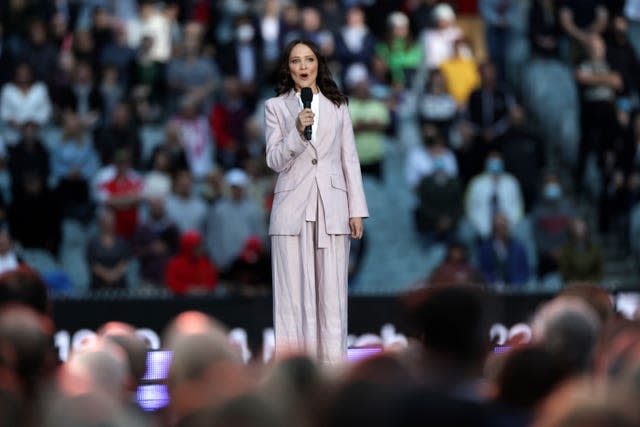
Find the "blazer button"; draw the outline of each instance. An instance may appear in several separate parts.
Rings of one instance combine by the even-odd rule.
[[[311,160],[311,162],[314,166],[315,165],[317,164],[317,158],[316,160],[315,158]]]
[[[295,157],[295,153],[294,152],[290,152],[290,157]]]

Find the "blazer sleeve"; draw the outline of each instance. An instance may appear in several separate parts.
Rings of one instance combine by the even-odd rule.
[[[369,216],[363,185],[359,159],[356,148],[352,123],[348,108],[345,104],[340,107],[343,116],[341,142],[342,150],[341,156],[343,173],[345,177],[348,198],[349,218],[359,217],[364,218]]]
[[[277,98],[272,98],[265,103],[265,127],[266,149],[266,162],[269,168],[279,173],[289,168],[295,159],[306,150],[309,144],[298,132],[293,122],[290,129],[286,133],[282,130],[288,128],[288,124],[284,127],[280,124],[277,111],[278,107],[278,103],[282,104],[282,101]]]

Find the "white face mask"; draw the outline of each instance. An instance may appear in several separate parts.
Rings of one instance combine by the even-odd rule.
[[[255,32],[254,27],[249,24],[241,24],[236,30],[236,36],[237,40],[244,43],[249,42],[253,39]]]
[[[473,57],[472,51],[471,51],[470,47],[466,45],[463,45],[458,47],[458,56],[464,59],[472,59]]]

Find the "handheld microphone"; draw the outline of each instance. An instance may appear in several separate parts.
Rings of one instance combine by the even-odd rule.
[[[311,108],[311,104],[313,97],[313,93],[310,87],[303,87],[301,90],[301,99],[303,104],[303,108]],[[304,137],[308,141],[312,139],[312,125],[307,125],[304,130]]]

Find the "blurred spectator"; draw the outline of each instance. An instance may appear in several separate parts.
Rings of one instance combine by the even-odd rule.
[[[201,181],[214,166],[214,159],[217,154],[207,118],[203,115],[199,113],[199,105],[196,100],[190,98],[186,98],[181,101],[179,114],[172,119],[171,123],[175,128],[178,134],[178,139],[184,150],[193,178],[197,181]]]
[[[165,201],[162,197],[152,196],[148,201],[148,213],[145,218],[138,226],[135,232],[133,242],[136,255],[140,262],[140,275],[144,285],[153,288],[161,288],[165,285],[164,280],[165,271],[171,256],[178,251],[179,230],[166,214]]]
[[[416,189],[424,177],[432,175],[437,169],[441,171],[449,177],[457,177],[458,173],[457,163],[453,152],[446,146],[444,138],[442,134],[437,127],[432,124],[426,123],[422,125],[422,134],[423,140],[421,145],[412,148],[407,154],[405,170],[405,176],[408,184],[411,189]]]
[[[472,137],[471,148],[459,157],[462,177],[470,177],[476,174],[481,169],[482,161],[490,150],[497,148],[499,138],[505,134],[509,127],[509,116],[511,111],[516,105],[515,100],[509,91],[500,85],[497,79],[497,70],[491,62],[480,65],[481,86],[472,92],[469,99],[466,114],[468,122],[472,128]]]
[[[119,81],[118,69],[115,66],[107,65],[102,68],[101,79],[99,83],[98,89],[102,98],[102,102],[103,114],[101,118],[101,124],[109,124],[115,110],[119,103],[125,99],[125,92]]]
[[[438,0],[419,0],[415,2],[415,9],[411,11],[410,15],[411,25],[412,34],[419,34],[429,28],[433,27],[434,23],[433,18],[433,10]]]
[[[444,136],[449,135],[449,128],[457,117],[458,113],[458,107],[455,99],[447,92],[446,82],[441,71],[437,69],[431,71],[424,91],[419,102],[419,107],[420,120],[436,125]]]
[[[43,176],[33,172],[27,171],[20,176],[20,180],[16,184],[16,191],[8,211],[8,217],[11,234],[21,247],[30,249],[34,248],[48,250],[52,255],[57,255],[61,238],[61,232],[62,208],[57,198],[49,189]]]
[[[49,315],[51,310],[51,304],[49,300],[46,285],[39,273],[24,264],[15,269],[11,269],[6,271],[0,275],[0,307],[9,306],[14,304],[27,306],[43,315]],[[0,242],[9,235],[5,231],[0,233]],[[6,236],[1,236],[5,232]]]
[[[472,179],[468,186],[465,198],[465,208],[466,216],[471,223],[476,234],[481,238],[488,238],[491,232],[493,218],[497,212],[505,215],[509,223],[509,228],[513,229],[522,219],[524,212],[523,200],[520,187],[515,177],[505,171],[504,164],[502,157],[499,152],[490,152],[486,159],[485,171]]]
[[[163,199],[170,194],[172,182],[171,178],[173,171],[172,159],[168,150],[162,145],[158,145],[152,153],[149,171],[144,176],[144,197],[148,198],[155,197],[159,197]]]
[[[531,7],[529,13],[529,37],[533,55],[542,58],[555,58],[559,56],[560,34],[560,27],[555,0],[532,0]]]
[[[51,42],[47,30],[46,22],[39,19],[35,19],[30,22],[28,26],[28,39],[25,44],[21,57],[30,64],[34,74],[34,79],[38,81],[42,81],[47,84],[51,82],[51,70],[55,69],[57,65],[57,59],[58,53],[56,48]]]
[[[600,246],[591,240],[589,233],[588,227],[584,219],[580,218],[575,218],[571,224],[569,241],[561,247],[558,262],[559,267],[564,283],[581,282],[589,282],[598,283],[603,279],[604,260]]]
[[[452,7],[446,3],[440,3],[435,6],[432,11],[432,19],[434,26],[426,28],[424,32],[420,35],[423,52],[422,54],[426,65],[429,69],[437,69],[445,61],[451,59],[454,55],[454,42],[464,36],[463,31],[456,25],[456,17]]]
[[[453,242],[448,245],[445,258],[433,271],[427,281],[428,286],[461,286],[473,284],[482,284],[484,280],[480,272],[470,263],[467,248],[464,244]]]
[[[516,106],[509,111],[509,126],[505,134],[500,137],[498,143],[508,172],[512,174],[518,181],[522,191],[526,213],[530,210],[539,195],[539,184],[541,180],[540,172],[545,164],[545,148],[543,142],[531,129],[523,108]]]
[[[170,169],[172,173],[182,169],[189,169],[189,164],[185,148],[182,144],[180,136],[180,128],[176,121],[169,121],[164,128],[164,139],[162,143],[159,147],[167,151],[170,158]]]
[[[50,172],[50,156],[48,151],[44,146],[38,135],[39,128],[35,122],[26,122],[21,129],[21,138],[18,144],[8,147],[8,168],[12,184],[12,196],[15,198],[18,194],[24,175],[31,173],[39,176],[47,186]]]
[[[461,38],[455,41],[452,56],[441,64],[440,69],[445,80],[448,93],[456,100],[459,110],[465,107],[472,92],[477,88],[480,83],[480,75],[478,71],[478,67],[474,59],[472,51],[467,40]]]
[[[216,146],[216,156],[219,163],[227,168],[237,166],[250,154],[246,145],[247,139],[245,134],[246,130],[246,124],[251,112],[250,106],[246,102],[241,92],[241,81],[234,76],[224,77],[223,89],[220,98],[214,105],[209,114],[209,122]]]
[[[506,56],[511,46],[510,46],[514,36],[513,32],[518,23],[519,17],[519,9],[516,1],[506,0],[479,0],[479,8],[485,23],[487,44],[489,49],[489,56],[491,60],[496,66],[498,74],[498,79],[503,81],[507,78],[506,70],[507,72]]]
[[[107,44],[100,53],[99,61],[100,67],[113,66],[117,68],[120,83],[124,88],[128,89],[132,82],[132,71],[135,64],[136,51],[127,44],[127,30],[124,24],[119,23],[114,25],[114,36],[113,41]]]
[[[10,144],[15,144],[19,138],[20,126],[30,121],[42,126],[48,123],[51,117],[52,110],[47,88],[44,83],[34,80],[33,72],[29,64],[25,62],[21,62],[16,65],[13,75],[13,81],[4,84],[0,93],[0,121],[5,127],[4,138]]]
[[[8,230],[5,228],[0,229],[0,275],[7,272],[17,269],[22,263],[22,261],[18,255],[14,247],[14,244]]]
[[[170,59],[171,53],[171,44],[170,15],[166,14],[161,5],[152,0],[143,0],[139,2],[138,10],[139,20],[131,20],[127,29],[131,34],[129,38],[131,46],[139,46],[142,40],[146,38],[150,44],[150,49],[149,56],[152,61],[160,63],[165,63]]]
[[[104,112],[104,102],[101,91],[95,81],[93,71],[90,65],[86,62],[77,61],[74,67],[71,80],[68,86],[60,88],[55,97],[55,104],[60,110],[58,114],[63,115],[69,113],[76,114],[85,127],[92,128],[97,125]]]
[[[346,11],[346,23],[336,34],[336,38],[335,57],[339,62],[344,72],[352,65],[358,63],[363,64],[369,69],[372,57],[375,53],[376,39],[375,35],[371,32],[366,23],[366,17],[361,7],[353,6]]]
[[[206,216],[207,207],[203,200],[193,193],[192,185],[193,186],[191,174],[188,170],[179,170],[174,174],[173,183],[173,193],[166,198],[166,208],[168,217],[176,224],[181,233],[191,230],[196,230],[203,233]]]
[[[636,55],[640,57],[640,0],[626,0],[624,7],[624,13],[626,18],[628,19],[629,29],[628,28],[629,39],[633,46],[636,52]]]
[[[176,56],[169,61],[166,70],[166,77],[169,99],[174,101],[175,110],[175,101],[190,98],[195,105],[203,106],[205,109],[210,106],[211,96],[218,85],[219,73],[213,62],[201,54],[203,28],[197,23],[189,23],[185,28],[183,41]]]
[[[591,369],[597,338],[602,326],[594,309],[580,298],[573,296],[559,296],[539,307],[536,311],[531,322],[533,344],[540,345],[552,354],[559,368],[569,375],[579,375],[588,373]]]
[[[589,51],[589,56],[587,60],[579,65],[576,70],[576,79],[582,90],[580,107],[581,137],[578,161],[576,168],[575,184],[578,191],[581,187],[584,171],[589,154],[594,151],[599,164],[601,168],[604,161],[604,155],[607,150],[616,146],[621,135],[616,112],[616,91],[623,89],[623,80],[619,73],[611,69],[606,59],[606,47],[600,35],[593,35],[586,40]]]
[[[89,181],[93,178],[99,167],[99,161],[90,138],[77,115],[69,113],[64,116],[63,120],[62,135],[51,144],[51,178],[56,189],[57,196],[63,208],[63,212],[65,216],[87,221],[91,212],[91,205],[89,197]]]
[[[86,254],[87,260],[91,273],[91,290],[126,289],[128,285],[127,280],[127,273],[131,252],[128,244],[116,234],[116,219],[115,212],[110,208],[104,207],[98,213],[98,230],[88,241]]]
[[[381,101],[372,97],[369,87],[367,68],[362,64],[357,63],[350,66],[345,75],[346,84],[352,96],[349,105],[349,110],[353,124],[356,147],[360,161],[362,173],[374,176],[380,181],[384,180],[382,167],[385,151],[386,131],[391,122],[389,107]]]
[[[281,49],[293,40],[301,37],[301,26],[300,11],[296,3],[285,3],[282,8],[282,17],[279,41],[279,49]]]
[[[92,10],[91,19],[92,20],[90,29],[91,35],[95,45],[95,49],[98,54],[108,45],[114,41],[114,25],[116,21],[108,9],[99,5]]]
[[[77,29],[74,33],[72,40],[72,57],[78,62],[84,62],[90,64],[95,76],[98,73],[102,64],[101,59],[101,52],[104,52],[104,48],[102,51],[96,49],[95,41],[91,32],[85,29]]]
[[[524,245],[511,235],[510,226],[507,216],[498,213],[494,216],[493,220],[491,237],[483,240],[479,243],[477,256],[479,267],[487,283],[491,286],[500,288],[505,287],[522,287],[530,279],[531,268]]]
[[[103,205],[110,208],[115,216],[115,232],[121,238],[130,241],[138,224],[139,216],[139,205],[142,199],[144,188],[144,182],[142,178],[132,167],[131,152],[125,148],[121,148],[114,152],[113,162],[100,170],[95,178],[96,194],[97,201]]]
[[[115,153],[121,150],[126,150],[130,153],[132,166],[136,168],[141,168],[142,164],[142,142],[140,136],[140,130],[132,117],[130,105],[124,102],[117,103],[108,122],[96,129],[95,134],[94,145],[103,165],[107,165],[113,162]]]
[[[615,16],[612,20],[609,30],[606,34],[606,59],[612,70],[618,72],[622,79],[623,87],[618,90],[618,96],[623,98],[618,103],[618,108],[621,108],[621,101],[628,105],[624,105],[624,110],[628,115],[633,106],[632,100],[633,96],[640,94],[640,55],[636,54],[628,35],[628,21],[622,16]]]
[[[257,101],[257,91],[265,77],[262,67],[262,40],[258,37],[254,22],[251,16],[247,15],[236,18],[234,28],[235,33],[232,41],[220,47],[217,59],[221,71],[226,76],[232,76],[238,86],[236,97],[242,96],[251,109]],[[230,96],[226,83],[230,77],[225,78],[225,92],[222,97]]]
[[[401,12],[395,12],[387,16],[387,35],[385,40],[376,46],[376,55],[381,59],[387,70],[390,76],[393,88],[401,90],[410,87],[414,73],[420,65],[422,60],[422,54],[420,45],[415,42],[410,32],[409,21],[406,15]]]
[[[258,32],[259,36],[262,41],[262,48],[261,57],[263,58],[264,76],[269,83],[274,83],[276,78],[275,74],[280,52],[280,39],[283,29],[283,19],[281,15],[283,8],[282,0],[267,0],[262,3],[262,10],[258,17]]]
[[[186,231],[180,238],[180,248],[179,253],[171,257],[167,265],[165,276],[165,281],[169,290],[176,294],[202,294],[211,292],[216,288],[218,280],[218,274],[216,269],[204,252],[202,245],[202,241],[201,234],[196,231]]]
[[[209,254],[220,271],[221,277],[228,279],[240,286],[253,286],[267,282],[269,273],[268,262],[265,256],[263,239],[266,234],[265,223],[260,208],[246,193],[246,188],[249,183],[249,179],[246,173],[240,169],[232,169],[225,174],[225,181],[231,192],[230,197],[222,197],[213,207],[207,217],[205,239]]]
[[[310,40],[314,42],[319,46],[321,54],[327,58],[333,57],[335,46],[334,36],[327,28],[323,21],[320,11],[315,6],[307,6],[301,9],[300,17],[301,27],[300,38]]]
[[[561,247],[566,243],[571,222],[576,215],[576,209],[565,195],[558,177],[554,174],[547,174],[544,180],[540,198],[533,208],[531,214],[531,220],[534,231],[535,244],[538,255],[538,276],[542,278],[549,273],[556,272],[558,268],[558,262]]]
[[[580,62],[587,56],[591,43],[591,38],[595,35],[603,33],[607,26],[608,20],[608,12],[602,0],[562,0],[559,4],[559,17],[561,28],[568,37],[568,52],[564,53],[564,57],[574,63]]]
[[[12,71],[15,67],[14,63],[16,58],[14,54],[11,50],[11,46],[4,28],[0,22],[0,88],[11,79]]]

